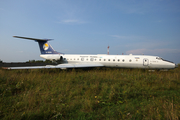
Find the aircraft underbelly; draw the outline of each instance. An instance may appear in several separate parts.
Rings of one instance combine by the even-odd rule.
[[[136,63],[104,63],[103,65],[106,67],[113,67],[126,68],[145,68],[142,64]],[[146,67],[147,67],[147,66],[146,65]]]
[[[175,63],[174,65],[172,64],[166,64],[168,65],[164,64],[151,64],[151,66],[150,64],[151,68],[158,69],[162,69],[160,68],[167,69],[171,69],[175,67]]]

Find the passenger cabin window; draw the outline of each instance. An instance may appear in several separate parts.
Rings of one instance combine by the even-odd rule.
[[[120,61],[118,58],[118,63]]]
[[[126,60],[123,59],[122,61],[124,62]]]
[[[131,60],[130,58],[129,62],[133,61]]]
[[[107,60],[110,61],[110,59]]]
[[[112,60],[115,61],[115,59]]]
[[[80,58],[76,59],[79,60],[79,59]]]
[[[81,58],[81,61],[84,61],[84,58]]]
[[[101,61],[101,59],[98,60]]]
[[[103,60],[106,61],[106,59]]]

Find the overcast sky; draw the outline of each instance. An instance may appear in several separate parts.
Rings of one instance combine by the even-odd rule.
[[[180,0],[0,0],[0,59],[6,62],[21,62],[31,60],[43,60],[39,57],[40,51],[37,42],[21,39],[13,38],[13,35],[37,38],[42,38],[55,39],[49,42],[56,51],[69,54],[106,54],[108,45],[110,46],[110,54],[121,55],[122,53],[127,54],[141,54],[159,56],[176,63],[180,63]]]

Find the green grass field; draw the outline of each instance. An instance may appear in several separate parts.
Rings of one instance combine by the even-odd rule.
[[[135,69],[127,69],[105,68],[84,69],[62,70],[56,69],[22,70],[6,70],[0,69],[0,119],[39,119],[89,119],[155,119],[165,119],[176,120],[180,119],[180,65],[177,69],[164,72],[159,71],[151,72],[147,70]]]

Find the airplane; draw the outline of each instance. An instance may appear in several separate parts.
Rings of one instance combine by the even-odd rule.
[[[4,69],[32,69],[51,68],[57,68],[62,69],[73,68],[77,68],[96,67],[107,67],[126,68],[134,68],[151,69],[155,69],[166,70],[176,68],[178,65],[170,61],[169,61],[157,56],[141,55],[131,55],[133,54],[125,55],[115,55],[99,54],[95,55],[91,54],[92,55],[86,54],[66,54],[55,51],[48,41],[53,40],[51,39],[41,39],[25,37],[18,36],[14,36],[12,37],[25,39],[32,40],[38,42],[41,54],[40,55],[42,58],[53,61],[59,64],[55,65],[37,66],[17,67],[8,67]]]

